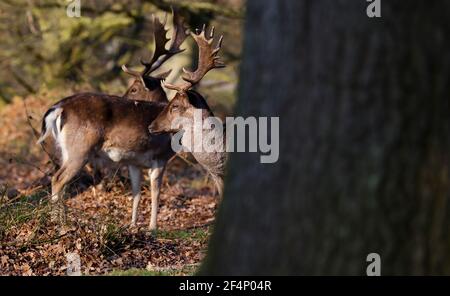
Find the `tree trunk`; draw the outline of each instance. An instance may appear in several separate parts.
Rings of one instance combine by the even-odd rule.
[[[258,153],[233,153],[230,158],[224,198],[219,210],[215,228],[201,274],[264,275],[281,275],[366,274],[366,256],[373,251],[381,256],[381,274],[450,274],[449,133],[449,90],[450,50],[449,1],[382,1],[382,18],[368,18],[366,14],[367,1],[311,0],[248,0],[247,17],[239,99],[236,114],[243,116],[280,116],[280,158],[276,164],[260,164]]]

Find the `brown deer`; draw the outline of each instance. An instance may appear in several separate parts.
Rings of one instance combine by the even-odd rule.
[[[213,49],[214,31],[213,27],[208,38],[205,27],[197,34],[191,34],[199,48],[198,68],[193,72],[183,69],[186,75],[182,77],[185,82],[180,85],[163,84],[165,86],[178,92],[164,109],[149,126],[150,133],[155,134],[169,133],[188,132],[192,133],[189,138],[193,139],[204,133],[203,127],[193,124],[195,112],[201,112],[202,121],[209,118],[214,117],[214,115],[203,97],[191,88],[201,80],[208,71],[215,68],[221,68],[225,66],[219,59],[217,55],[222,44],[223,36],[220,37],[217,46]],[[194,157],[211,175],[219,192],[219,195],[222,195],[224,172],[227,156],[223,149],[215,152],[197,151],[191,149],[191,152]],[[184,125],[179,125],[173,124],[173,120],[184,118],[188,119]],[[225,130],[224,127],[222,133],[215,138],[222,139],[222,147],[225,147],[225,139],[224,134]],[[187,137],[182,134],[181,143]]]
[[[151,74],[159,69],[161,65],[173,56],[184,51],[180,46],[187,37],[184,23],[177,10],[172,9],[172,14],[173,30],[171,39],[166,38],[168,31],[165,27],[167,20],[167,13],[162,23],[157,17],[153,16],[153,31],[155,48],[152,59],[148,62],[141,60],[141,64],[145,67],[141,72],[128,69],[126,65],[122,65],[122,70],[135,78],[123,96],[126,99],[147,101],[168,103],[167,96],[161,85],[161,81],[165,80],[171,72],[171,70],[157,74]],[[94,180],[103,180],[104,176],[101,170],[102,167],[108,167],[108,163],[100,159],[91,159],[91,163],[93,171]],[[168,50],[165,47],[168,40],[173,40]],[[51,149],[46,149],[50,151]]]
[[[149,76],[149,74],[161,66],[163,62],[180,51],[180,46],[187,36],[182,22],[174,14],[174,33],[169,51],[165,49],[163,45],[168,41],[165,36],[166,32],[163,25],[155,17],[155,41],[156,47],[153,57],[149,63],[144,63],[145,67],[144,71],[140,73],[129,70],[124,66],[124,70],[133,75],[139,80],[140,86],[148,89],[149,93],[143,100],[126,100],[121,97],[102,94],[86,93],[78,94],[62,99],[49,108],[43,117],[41,135],[37,143],[42,143],[48,136],[52,135],[61,151],[62,159],[61,167],[54,175],[51,183],[52,191],[51,202],[53,206],[53,216],[64,222],[66,218],[63,191],[65,186],[84,166],[89,161],[99,159],[129,166],[132,189],[133,203],[131,226],[136,224],[138,207],[140,199],[141,167],[149,169],[152,203],[151,210],[150,229],[156,229],[158,204],[163,173],[167,162],[174,154],[171,148],[169,135],[153,135],[148,132],[148,126],[164,108],[167,104],[167,99],[160,85],[152,89],[146,82],[150,81],[160,83],[161,79]],[[133,87],[138,87],[136,80],[125,97],[134,99],[139,90],[133,92]]]

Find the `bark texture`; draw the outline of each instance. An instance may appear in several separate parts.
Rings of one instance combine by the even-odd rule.
[[[450,274],[449,123],[450,50],[449,1],[382,1],[382,18],[369,19],[366,14],[367,1],[321,0],[248,0],[240,91],[236,115],[247,116],[280,116],[280,158],[276,164],[260,164],[258,153],[233,153],[230,158],[223,202],[219,210],[215,229],[201,274],[264,275],[270,274],[281,275],[366,274],[366,256],[373,251],[381,255],[381,275],[400,274]]]

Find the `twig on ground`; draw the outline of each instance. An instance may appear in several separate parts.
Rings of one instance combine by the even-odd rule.
[[[27,122],[30,127],[32,131],[34,136],[35,136],[36,140],[38,140],[40,136],[40,134],[33,126],[30,119],[31,117],[29,114],[28,109],[26,103],[26,99],[24,98],[22,99],[26,116]],[[58,166],[56,162],[55,162],[53,158],[50,154],[45,148],[44,145],[40,145],[42,149],[48,156],[55,168]]]

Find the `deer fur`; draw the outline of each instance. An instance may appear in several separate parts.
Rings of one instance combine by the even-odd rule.
[[[155,230],[159,195],[162,178],[166,163],[174,154],[170,147],[170,135],[152,135],[146,129],[167,104],[162,103],[126,100],[120,97],[100,94],[86,93],[71,96],[58,102],[49,109],[43,119],[40,142],[44,141],[48,136],[53,135],[62,155],[62,163],[60,168],[54,175],[52,179],[52,202],[56,207],[56,213],[61,221],[65,219],[65,212],[63,198],[63,188],[83,167],[88,161],[95,159],[129,166],[133,195],[133,206],[131,224],[135,225],[137,218],[137,211],[140,199],[140,192],[141,168],[148,168],[151,183],[152,203],[150,228]]]
[[[202,122],[208,118],[215,116],[203,97],[195,91],[190,90],[185,93],[177,93],[175,96],[165,108],[149,126],[149,132],[153,134],[173,133],[182,132],[192,132],[190,139],[194,139],[198,135],[204,140],[206,136],[206,132],[202,127],[194,124],[194,110],[201,110]],[[191,153],[198,163],[204,167],[211,176],[221,197],[222,194],[224,174],[227,157],[227,153],[223,151],[211,152],[196,152],[194,149]],[[176,127],[172,125],[173,120],[177,118],[184,118],[188,119],[183,126]],[[223,147],[226,147],[225,127],[222,134],[215,137],[223,139]],[[183,143],[185,138],[184,134],[180,141],[184,147],[188,148],[192,143],[187,144]]]
[[[182,77],[185,82],[180,85],[175,85],[165,84],[166,87],[178,91],[173,98],[164,109],[151,124],[148,128],[151,133],[159,134],[161,133],[192,132],[191,139],[196,136],[202,136],[205,132],[202,126],[193,125],[194,121],[194,111],[199,110],[201,111],[202,120],[215,116],[203,97],[198,93],[190,89],[196,84],[212,69],[224,67],[224,64],[220,61],[217,55],[222,43],[223,36],[220,37],[217,46],[213,49],[214,26],[208,35],[205,27],[197,34],[191,34],[199,48],[198,68],[192,72],[184,69],[186,76]],[[227,155],[223,150],[215,152],[200,151],[190,151],[194,157],[211,175],[221,196],[222,194],[224,174]],[[174,119],[184,118],[188,119],[185,123],[191,123],[191,125],[176,126],[172,124]],[[224,134],[215,137],[223,139],[222,147],[226,147],[226,140]],[[181,139],[182,145],[185,138],[184,133]]]
[[[150,179],[152,204],[151,209],[150,229],[156,229],[158,204],[163,174],[168,161],[174,154],[170,146],[170,135],[151,135],[148,131],[148,126],[168,103],[167,97],[161,86],[161,81],[165,79],[170,71],[157,75],[150,74],[158,68],[169,58],[182,51],[179,47],[187,37],[183,22],[174,11],[173,18],[174,31],[172,37],[172,42],[168,50],[164,48],[167,42],[165,24],[154,18],[155,51],[150,62],[141,62],[145,67],[142,72],[133,71],[123,66],[125,72],[135,77],[134,81],[123,97],[89,93],[78,94],[65,98],[50,107],[44,116],[42,123],[41,136],[37,143],[42,144],[51,134],[61,152],[61,166],[54,175],[52,179],[52,194],[51,201],[54,206],[54,214],[60,221],[64,221],[66,217],[63,197],[64,187],[84,166],[88,161],[95,164],[101,162],[111,162],[129,167],[133,199],[131,226],[135,225],[137,220],[137,211],[141,195],[140,188],[142,176],[141,168],[148,169]]]

